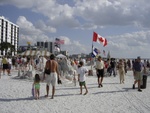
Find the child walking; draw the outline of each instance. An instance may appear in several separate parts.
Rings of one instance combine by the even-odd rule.
[[[35,96],[34,94],[35,98],[35,99],[39,99],[40,93],[40,78],[39,74],[36,74],[34,80],[33,86],[35,90],[34,89],[35,92]]]
[[[87,67],[86,69],[83,65],[83,63],[81,60],[79,63],[80,67],[78,69],[78,79],[80,87],[80,94],[82,94],[82,87],[83,85],[86,91],[84,94],[85,96],[88,92],[88,91],[85,80],[86,80],[86,73],[88,72]]]

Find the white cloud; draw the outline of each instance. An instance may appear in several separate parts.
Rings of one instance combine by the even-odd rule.
[[[150,35],[150,31],[140,31],[142,32],[127,33],[122,35],[110,36],[107,37],[108,42],[108,46],[105,47],[107,48],[102,48],[108,50],[111,52],[112,57],[129,57],[129,56],[134,58],[139,55],[147,57],[149,56],[149,53],[146,53],[149,51]],[[53,38],[49,38],[48,36],[44,34],[42,30],[38,29],[30,22],[24,17],[22,16],[21,15],[18,19],[17,24],[20,26],[22,33],[20,36],[20,44],[24,44],[28,41],[33,42],[46,40],[51,41],[53,41]],[[72,40],[68,37],[64,36],[59,36],[60,39],[65,40],[65,44],[61,46],[62,50],[66,50],[69,51],[70,54],[77,53],[87,53],[87,54],[91,52],[91,46],[82,44],[78,41],[74,40]],[[41,26],[41,28],[45,28],[43,27]]]
[[[61,49],[63,50],[67,50],[69,53],[70,54],[86,53],[87,53],[91,52],[87,50],[90,50],[88,49],[92,47],[86,46],[85,45],[80,43],[79,41],[71,40],[70,39],[70,38],[63,36],[61,36],[59,37],[58,38],[65,41],[65,44],[63,45],[61,45]]]
[[[53,40],[51,39],[47,36],[46,36],[42,30],[38,29],[30,22],[23,16],[20,16],[17,21],[16,23],[19,25],[20,31],[20,35],[19,44],[22,45],[26,45],[26,42],[30,41],[30,43],[31,41],[33,45],[33,41],[35,44],[37,40],[38,41],[48,40],[46,41]]]
[[[43,31],[47,32],[54,33],[57,31],[56,28],[46,25],[46,23],[41,20],[40,20],[38,21],[37,21],[35,25],[37,28],[42,30]]]
[[[29,8],[33,7],[34,4],[36,0],[1,0],[0,3],[0,5],[3,5],[8,4],[13,5],[19,8]]]
[[[150,31],[140,31],[142,32],[137,32],[129,34],[129,33],[127,34],[115,36],[112,36],[108,37],[108,42],[109,40],[108,44],[107,49],[111,51],[112,55],[112,56],[117,57],[126,57],[128,58],[129,56],[134,58],[139,55],[144,56],[148,58],[150,56],[149,49],[150,37],[149,39],[150,35]]]
[[[58,0],[49,0],[45,1],[41,0],[28,0],[24,1],[16,0],[1,0],[0,5],[7,4],[13,5],[19,8],[26,8],[47,18],[47,20],[39,20],[35,22],[29,21],[27,17],[21,16],[18,18],[17,23],[20,27],[20,44],[23,44],[28,41],[34,42],[37,41],[41,41],[45,40],[50,41],[54,39],[48,36],[48,33],[57,33],[57,31],[67,28],[71,29],[74,28],[77,30],[87,30],[92,33],[93,30],[100,30],[98,29],[103,28],[111,30],[115,26],[120,26],[120,28],[128,26],[134,26],[134,31],[138,29],[139,30],[141,29],[146,31],[135,32],[133,34],[132,32],[121,35],[109,36],[107,37],[108,41],[108,46],[103,49],[110,50],[113,57],[135,57],[139,55],[142,55],[146,57],[150,56],[149,50],[150,36],[150,32],[146,29],[150,27],[149,19],[150,21],[150,14],[149,10],[150,10],[149,0],[98,0],[94,2],[91,0],[74,0],[74,5],[69,5],[65,0],[63,4],[59,4]],[[65,40],[65,45],[62,45],[62,48],[67,50],[71,53],[89,53],[91,49],[91,46],[82,44],[76,39],[72,39],[72,37],[62,36],[61,34],[57,34],[58,38]],[[79,34],[71,34],[74,35],[81,35]],[[109,28],[111,25],[111,29]]]
[[[74,4],[75,5],[71,6],[66,2],[68,1],[64,1],[64,4],[58,4],[60,3],[56,0],[49,0],[45,1],[41,0],[27,0],[23,1],[17,0],[2,0],[1,2],[0,0],[0,4],[11,4],[19,8],[27,8],[37,13],[39,13],[49,18],[49,23],[53,24],[51,26],[55,25],[54,27],[64,26],[68,26],[69,27],[74,28],[86,25],[91,22],[91,25],[98,26],[109,26],[114,25],[118,26],[127,25],[135,25],[139,27],[150,27],[149,21],[150,19],[150,14],[149,10],[150,10],[149,0],[114,0],[98,0],[94,3],[93,0],[74,0]],[[91,26],[88,26],[84,29],[88,28],[87,29],[91,28]]]
[[[47,31],[47,26],[42,22],[44,21],[39,21],[39,23],[36,23],[36,26],[34,25],[23,16],[20,16],[17,21],[18,26],[19,25],[21,32],[19,42],[20,40],[19,44],[22,45],[27,45],[27,42],[31,42],[31,46],[32,45],[36,44],[37,41],[54,41],[53,37],[49,37],[42,31]],[[86,48],[82,43],[81,45],[79,41],[69,40],[71,39],[65,36],[60,36],[57,38],[64,40],[65,42],[65,44],[61,46],[63,50],[65,50],[69,51],[70,54],[75,53],[87,53]],[[51,32],[51,29],[50,30]]]

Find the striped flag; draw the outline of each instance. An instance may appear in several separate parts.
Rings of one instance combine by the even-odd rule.
[[[101,51],[96,48],[94,48],[91,55],[93,58],[97,56],[100,52]]]

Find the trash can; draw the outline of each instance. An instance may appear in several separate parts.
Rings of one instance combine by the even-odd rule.
[[[147,88],[146,87],[147,81],[147,75],[143,75],[141,87],[143,89]]]

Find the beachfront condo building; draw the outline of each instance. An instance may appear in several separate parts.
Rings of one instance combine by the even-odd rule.
[[[54,42],[49,42],[45,41],[47,42],[37,42],[37,48],[41,50],[46,50],[52,53],[54,53]]]
[[[19,39],[19,26],[13,23],[4,17],[2,16],[0,16],[0,44],[5,43],[3,42],[10,43],[12,46],[13,47],[15,48],[13,49],[9,47],[7,48],[9,49],[2,49],[2,47],[0,47],[0,55],[11,55],[13,56],[17,54],[18,45]]]

